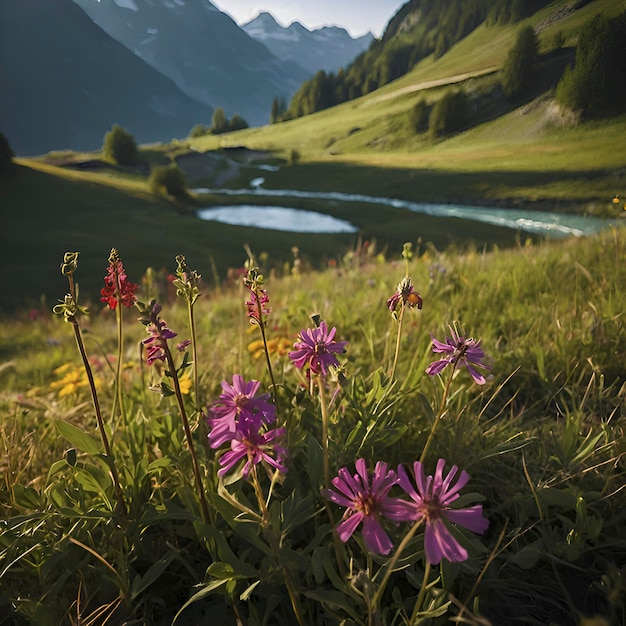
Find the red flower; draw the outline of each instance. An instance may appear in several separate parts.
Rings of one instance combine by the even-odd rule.
[[[135,294],[139,286],[131,282],[128,279],[122,263],[117,256],[112,251],[106,276],[104,278],[105,286],[101,290],[101,301],[105,302],[110,309],[114,310],[119,302],[125,306],[130,308],[135,304],[136,300]]]

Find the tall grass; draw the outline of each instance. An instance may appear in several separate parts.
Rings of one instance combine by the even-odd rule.
[[[305,623],[371,623],[372,615],[389,624],[428,622],[582,624],[591,617],[606,625],[624,622],[624,431],[626,242],[619,228],[591,238],[492,252],[416,247],[407,270],[424,303],[423,310],[404,310],[400,352],[393,380],[385,377],[393,360],[398,326],[384,304],[407,271],[399,253],[386,259],[370,246],[355,248],[333,268],[314,274],[295,266],[287,277],[265,276],[272,310],[266,328],[268,342],[284,337],[289,346],[314,313],[337,329],[337,338],[349,341],[337,379],[327,379],[328,391],[339,390],[328,415],[329,472],[354,464],[355,458],[410,464],[420,457],[442,399],[445,407],[425,460],[428,474],[440,456],[468,471],[472,480],[458,506],[480,499],[491,526],[484,536],[457,535],[471,555],[468,561],[424,568],[420,531],[407,541],[393,574],[384,575],[386,561],[362,548],[358,536],[332,549],[331,519],[315,486],[323,481],[318,400],[283,351],[271,353],[281,412],[288,424],[289,470],[282,483],[257,482],[271,504],[257,527],[254,490],[244,479],[221,486],[216,480],[217,459],[203,452],[198,429],[194,432],[211,519],[203,522],[189,452],[173,398],[147,389],[172,379],[142,363],[138,342],[146,336],[130,310],[123,312],[127,351],[122,377],[128,426],[116,421],[107,424],[129,511],[116,513],[105,459],[101,458],[90,402],[69,326],[42,309],[3,319],[0,331],[2,349],[0,447],[2,466],[0,558],[1,606],[10,623],[172,623],[197,623],[212,618],[224,623]],[[203,407],[220,396],[220,382],[238,373],[272,387],[263,356],[258,354],[258,329],[248,323],[244,302],[250,294],[242,282],[218,291],[203,283],[194,306],[198,391],[183,398],[192,426],[204,419],[195,410],[196,394]],[[428,377],[423,371],[434,358],[429,333],[441,338],[456,319],[483,344],[494,377],[484,386],[475,386],[466,372],[458,370],[446,395],[446,378]],[[116,322],[113,316],[95,305],[81,324],[105,415],[115,403]],[[141,298],[159,297],[169,327],[187,337],[188,307],[169,290],[145,292]],[[265,552],[277,540],[282,548]]]

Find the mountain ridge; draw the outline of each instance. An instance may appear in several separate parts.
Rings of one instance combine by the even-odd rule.
[[[211,120],[212,108],[193,99],[180,91],[172,81],[145,63],[95,25],[79,6],[70,0],[4,0],[0,5],[0,73],[4,87],[0,92],[0,126],[17,154],[40,154],[52,150],[92,150],[100,147],[105,133],[115,123],[125,126],[140,144],[167,140],[185,135],[195,123]]]
[[[261,11],[256,17],[240,27],[252,37],[265,44],[276,56],[295,62],[313,74],[319,70],[336,71],[345,66],[366,50],[375,38],[370,32],[357,38],[352,37],[345,28],[337,26],[326,26],[311,30],[296,20],[284,28],[269,11]]]
[[[213,107],[222,107],[229,117],[239,113],[253,126],[265,124],[269,121],[272,100],[277,96],[289,98],[308,76],[308,72],[295,63],[277,58],[266,46],[252,38],[227,15],[219,10],[208,0],[192,2],[164,0],[123,0],[129,6],[120,7],[119,0],[72,0],[86,12],[97,25],[175,83],[186,94]]]

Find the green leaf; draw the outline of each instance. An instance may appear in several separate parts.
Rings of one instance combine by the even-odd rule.
[[[177,620],[186,608],[195,602],[204,598],[220,587],[226,584],[229,580],[224,579],[220,580],[214,580],[205,585],[186,602],[179,610],[174,617],[172,624]]]
[[[338,591],[320,589],[322,590],[315,590],[305,591],[304,595],[311,599],[319,602],[323,605],[327,605],[333,608],[338,608],[342,609],[356,621],[360,624],[362,617],[354,604],[350,602],[346,595]]]
[[[40,495],[36,490],[31,487],[26,487],[18,483],[13,486],[12,495],[13,502],[18,506],[28,509],[39,509],[41,506],[41,500]]]
[[[56,420],[54,423],[60,434],[71,444],[75,447],[91,455],[96,455],[101,452],[101,448],[97,441],[72,424],[61,420]]]
[[[152,564],[143,576],[136,576],[131,586],[130,593],[131,602],[137,599],[140,594],[158,579],[171,563],[178,555],[177,551],[172,550],[156,561]]]

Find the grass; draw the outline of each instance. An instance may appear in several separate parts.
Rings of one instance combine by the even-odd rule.
[[[579,624],[592,618],[617,625],[625,616],[619,600],[623,581],[625,443],[623,433],[626,336],[624,329],[626,248],[623,229],[588,238],[495,251],[418,248],[408,270],[424,302],[423,310],[406,311],[395,389],[385,387],[385,371],[392,358],[397,326],[384,304],[406,270],[396,254],[385,260],[369,247],[358,249],[327,271],[266,278],[270,298],[269,337],[293,338],[315,312],[338,330],[337,339],[349,340],[340,412],[330,420],[332,469],[353,463],[357,450],[370,461],[413,462],[422,448],[443,387],[422,373],[432,359],[428,332],[442,337],[448,323],[459,319],[470,336],[481,337],[494,377],[483,389],[472,385],[468,375],[460,371],[431,451],[429,469],[439,455],[471,473],[471,491],[481,494],[490,526],[486,536],[469,540],[471,559],[460,567],[442,567],[443,581],[433,580],[435,598],[464,600],[475,593],[480,603],[466,606],[494,625],[513,622]],[[31,320],[24,311],[0,324],[3,367],[0,371],[0,454],[4,467],[0,506],[11,529],[0,538],[1,602],[16,624],[63,615],[84,619],[121,597],[112,619],[167,624],[193,593],[221,575],[213,563],[224,559],[193,530],[200,524],[194,495],[185,485],[188,460],[172,401],[145,390],[159,379],[158,370],[138,368],[137,342],[147,335],[130,310],[126,316],[128,426],[117,425],[114,441],[131,510],[117,533],[118,524],[99,523],[110,515],[97,493],[83,490],[90,461],[70,430],[70,443],[56,432],[59,419],[92,434],[93,421],[86,387],[60,395],[58,366],[79,364],[70,326],[43,309]],[[259,336],[246,319],[242,284],[218,290],[204,283],[196,312],[201,397],[207,402],[219,397],[219,382],[237,373],[269,383],[263,360],[251,357],[246,346]],[[283,410],[301,426],[290,435],[293,478],[275,488],[273,499],[288,508],[287,495],[307,490],[311,461],[301,433],[317,433],[316,399],[308,398],[286,356],[274,356]],[[265,594],[283,598],[273,610],[276,623],[292,624],[287,597],[270,574],[262,576],[249,602],[237,599],[254,579],[233,577],[233,594],[207,594],[184,610],[181,624],[212,618],[235,624],[234,608],[253,622],[250,612],[270,610]],[[263,572],[257,549],[265,534],[241,530],[222,503],[214,524],[236,555],[233,567],[251,566]],[[296,577],[305,590],[318,590],[305,602],[318,618],[333,624],[343,609],[310,601],[331,590],[345,595],[348,608],[355,600],[325,566],[314,576],[303,562]],[[88,352],[100,368],[116,346],[114,317],[95,308],[83,322]],[[414,557],[407,560],[412,585],[396,575],[382,618],[392,624],[392,609],[400,593],[412,607],[422,574]],[[307,553],[305,547],[324,528],[319,511],[313,525],[284,529],[292,550],[314,563],[322,553]],[[167,326],[188,337],[186,309],[163,284],[159,296]],[[112,416],[112,370],[96,369],[105,416]],[[142,455],[132,456],[141,431],[151,444],[146,463],[159,461],[144,475]],[[354,540],[347,543],[355,567],[366,568],[365,555]],[[69,446],[80,449],[75,471],[65,460]],[[203,474],[211,494],[213,464],[203,461]],[[72,524],[63,526],[67,511],[64,499],[74,498]],[[454,603],[434,624],[460,613]],[[77,280],[81,281],[90,270],[80,258]],[[61,558],[65,564],[62,579],[51,578]],[[253,498],[252,492],[230,485],[239,497]],[[26,551],[39,545],[38,560],[31,560]],[[367,444],[360,426],[372,421]],[[191,397],[184,398],[191,413]]]

